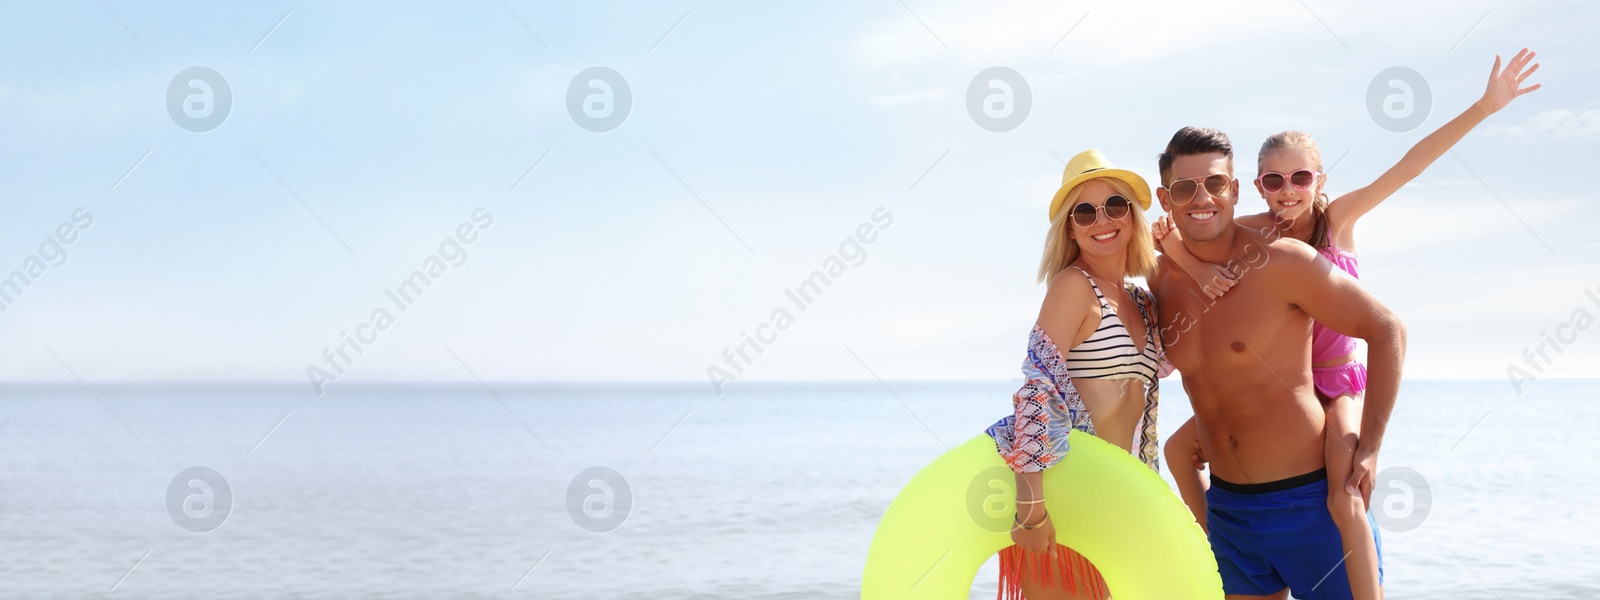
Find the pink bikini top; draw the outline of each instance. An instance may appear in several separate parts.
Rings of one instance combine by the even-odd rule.
[[[1325,327],[1314,321],[1312,333],[1312,362],[1318,362],[1338,358],[1349,354],[1356,349],[1355,339]],[[1359,277],[1356,257],[1354,253],[1330,245],[1320,251],[1322,255],[1353,277]]]

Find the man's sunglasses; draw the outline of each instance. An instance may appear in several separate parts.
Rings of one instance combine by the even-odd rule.
[[[1099,213],[1103,210],[1108,220],[1117,220],[1127,217],[1132,206],[1130,201],[1119,195],[1112,195],[1107,197],[1102,207],[1098,207],[1088,202],[1080,202],[1073,207],[1071,213],[1074,223],[1083,228],[1087,228],[1098,222]]]
[[[1316,180],[1322,173],[1302,168],[1287,175],[1277,172],[1269,172],[1261,174],[1256,180],[1267,193],[1276,193],[1283,189],[1286,181],[1296,189],[1305,190],[1315,184]]]
[[[1226,198],[1233,180],[1231,176],[1219,173],[1200,178],[1177,179],[1165,187],[1169,193],[1169,200],[1176,205],[1186,204],[1195,198],[1200,188],[1204,187],[1208,194],[1215,198]]]

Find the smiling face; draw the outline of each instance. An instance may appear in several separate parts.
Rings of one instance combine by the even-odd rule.
[[[1318,175],[1309,189],[1299,189],[1288,182],[1289,176],[1299,170],[1321,172],[1320,157],[1301,147],[1282,147],[1267,153],[1259,162],[1259,172],[1264,173],[1274,172],[1283,174],[1285,178],[1282,188],[1275,192],[1267,192],[1258,179],[1255,183],[1256,188],[1266,202],[1270,211],[1283,220],[1293,221],[1308,214],[1312,207],[1312,203],[1321,192],[1326,181],[1326,175]]]
[[[1238,196],[1238,181],[1232,178],[1231,160],[1220,151],[1179,156],[1174,159],[1171,168],[1171,180],[1190,179],[1201,181],[1213,174],[1225,174],[1230,181],[1220,198],[1207,192],[1204,185],[1199,186],[1191,199],[1182,204],[1175,204],[1166,185],[1156,191],[1163,208],[1169,215],[1185,239],[1197,241],[1208,241],[1218,238],[1233,222],[1234,209]]]
[[[1109,219],[1105,210],[1106,199],[1112,196],[1124,196],[1130,203],[1134,200],[1121,194],[1106,179],[1090,179],[1080,185],[1077,197],[1063,210],[1074,211],[1078,204],[1088,204],[1097,208],[1096,221],[1088,227],[1081,226],[1068,214],[1068,232],[1071,239],[1076,242],[1082,254],[1100,257],[1111,257],[1125,250],[1134,236],[1132,212],[1138,210],[1137,204],[1132,205],[1127,215],[1117,219]]]

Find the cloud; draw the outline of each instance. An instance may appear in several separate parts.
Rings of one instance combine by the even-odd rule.
[[[1490,0],[1454,1],[1429,0],[1391,4],[1377,14],[1370,8],[1329,1],[1293,2],[1250,0],[1222,4],[1171,0],[1140,0],[1092,5],[1031,1],[997,3],[974,0],[909,0],[859,32],[848,48],[859,63],[870,68],[941,67],[1033,66],[1104,71],[1228,48],[1292,57],[1296,51],[1345,50],[1391,59],[1386,49],[1398,44],[1448,48],[1465,40],[1471,49],[1478,41],[1463,37],[1486,10],[1501,8]],[[1536,0],[1519,5],[1519,13],[1570,16],[1541,23],[1507,22],[1499,9],[1486,26],[1509,39],[1586,40],[1589,5],[1562,0]]]
[[[1564,109],[1547,110],[1533,115],[1520,123],[1512,125],[1492,125],[1485,128],[1488,138],[1497,142],[1519,145],[1530,145],[1573,142],[1588,143],[1600,141],[1600,109],[1589,108],[1579,111]]]
[[[854,41],[850,50],[862,64],[877,67],[949,64],[952,60],[972,64],[1003,64],[1030,61],[1061,62],[1071,49],[1094,48],[1092,64],[1100,68],[1149,61],[1276,30],[1289,23],[1315,27],[1315,21],[1298,4],[1261,1],[1241,11],[1252,16],[1245,20],[1204,3],[1161,2],[1133,7],[1115,6],[1089,10],[1057,3],[992,3],[961,0],[937,3],[911,3],[896,16],[873,24]],[[1151,14],[1162,14],[1164,19],[1150,19]]]
[[[921,91],[887,95],[879,95],[870,97],[869,102],[881,108],[886,108],[915,103],[936,101],[952,95],[952,91],[948,89],[931,89]]]
[[[103,142],[110,133],[127,133],[142,136],[152,128],[171,131],[164,100],[165,93],[174,76],[190,65],[179,63],[145,65],[118,71],[98,72],[76,79],[48,76],[7,76],[0,79],[0,112],[21,117],[12,121],[58,146],[67,134],[76,139],[87,137]],[[248,114],[270,115],[302,105],[312,96],[302,82],[309,72],[327,78],[345,78],[350,69],[327,65],[306,66],[280,61],[248,61],[243,59],[210,63],[224,76],[234,96],[232,123]]]

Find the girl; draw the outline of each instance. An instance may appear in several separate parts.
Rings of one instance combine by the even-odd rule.
[[[1318,147],[1310,135],[1290,130],[1270,136],[1260,148],[1255,186],[1268,205],[1269,211],[1239,218],[1240,224],[1274,236],[1286,236],[1308,243],[1352,277],[1357,276],[1354,229],[1357,220],[1416,177],[1484,119],[1508,105],[1514,98],[1540,88],[1538,84],[1523,88],[1519,85],[1539,67],[1537,63],[1527,67],[1536,55],[1524,48],[1503,68],[1497,55],[1485,94],[1466,111],[1417,143],[1399,162],[1372,183],[1329,201],[1323,189],[1327,179]],[[1371,483],[1348,481],[1359,430],[1360,404],[1366,381],[1366,366],[1355,358],[1353,339],[1314,323],[1311,340],[1313,385],[1326,410],[1325,450],[1329,481],[1328,508],[1339,528],[1346,553],[1346,570],[1355,599],[1382,599],[1378,553],[1366,505]],[[1205,484],[1199,472],[1204,466],[1192,418],[1169,438],[1167,457],[1170,465],[1182,464],[1183,452],[1192,448],[1192,469],[1173,470],[1181,494],[1202,527],[1206,526]],[[1240,282],[1227,268],[1198,261],[1186,252],[1176,231],[1163,221],[1153,228],[1164,252],[1203,287],[1207,294],[1215,299]]]

